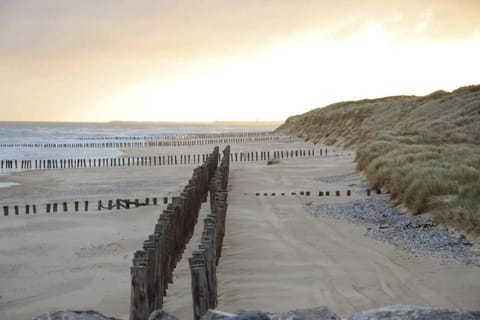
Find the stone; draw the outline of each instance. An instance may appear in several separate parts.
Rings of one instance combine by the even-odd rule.
[[[436,308],[405,305],[398,305],[394,306],[385,307],[363,311],[354,314],[347,320],[423,320],[480,320],[480,311],[468,311],[456,309]]]
[[[341,320],[341,318],[325,306],[314,307],[316,308],[302,309],[296,309],[285,313],[273,314],[270,317],[271,320]]]
[[[242,312],[235,316],[226,318],[224,319],[233,320],[270,320],[269,316],[265,313],[260,311],[244,311],[246,312]]]
[[[148,320],[178,320],[177,318],[165,311],[160,309],[159,309],[152,312],[149,317]]]
[[[65,311],[60,311],[48,312],[34,318],[32,320],[120,320],[120,319],[112,317],[105,316],[95,311],[90,310],[84,311],[79,311],[67,310]]]
[[[210,308],[206,314],[201,317],[201,320],[221,320],[230,318],[235,316],[237,315],[233,314],[217,310],[211,310]]]

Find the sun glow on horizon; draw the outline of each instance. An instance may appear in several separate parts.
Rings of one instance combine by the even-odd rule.
[[[283,120],[291,115],[339,101],[403,94],[426,94],[439,89],[452,90],[460,86],[478,82],[480,71],[478,60],[480,53],[480,37],[478,33],[463,41],[443,43],[398,43],[383,22],[370,21],[357,33],[347,41],[326,41],[322,37],[329,32],[305,34],[283,42],[270,49],[252,56],[223,59],[196,74],[156,79],[153,75],[150,80],[136,82],[120,88],[115,88],[94,103],[96,110],[104,110],[103,119],[110,120],[113,112],[124,115],[122,120],[189,121],[234,120]],[[426,23],[414,27],[414,32],[422,32]],[[431,14],[426,14],[424,19],[428,20]]]

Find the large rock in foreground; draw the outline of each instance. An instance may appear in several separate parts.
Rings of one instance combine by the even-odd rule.
[[[431,320],[476,320],[480,319],[480,311],[468,311],[456,309],[449,309],[425,307],[406,305],[394,306],[386,307],[359,312],[351,316],[348,320]]]
[[[270,315],[270,320],[295,320],[299,319],[306,320],[341,320],[341,318],[325,306],[313,308],[307,309],[298,309],[294,310],[284,313],[278,313]]]
[[[342,320],[336,314],[326,307],[322,306],[308,309],[297,309],[283,313],[267,313],[259,311],[245,311],[241,312],[236,315],[230,314],[215,310],[211,310],[200,319],[203,320]]]
[[[48,312],[34,318],[33,320],[122,320],[117,318],[105,316],[95,311],[88,310],[86,311],[76,311],[69,310],[65,311]]]

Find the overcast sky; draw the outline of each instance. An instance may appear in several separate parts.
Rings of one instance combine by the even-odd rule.
[[[98,121],[121,120],[198,121],[221,120],[277,120],[337,101],[400,94],[425,94],[438,89],[452,90],[456,87],[480,82],[480,1],[476,0],[326,1],[320,0],[153,0],[149,1],[101,0],[0,0],[0,120]]]

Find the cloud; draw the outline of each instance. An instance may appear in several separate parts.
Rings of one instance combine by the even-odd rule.
[[[177,78],[196,79],[232,64],[253,59],[283,47],[295,47],[299,42],[317,46],[318,59],[327,51],[351,43],[358,44],[352,50],[365,55],[370,53],[368,46],[377,47],[425,46],[469,39],[480,24],[480,1],[462,0],[433,2],[429,0],[393,1],[366,0],[359,6],[350,0],[327,1],[295,0],[178,0],[174,1],[158,0],[135,1],[131,0],[42,0],[0,0],[0,114],[11,119],[19,116],[9,115],[15,107],[20,110],[23,118],[40,114],[47,116],[73,114],[63,110],[69,108],[80,112],[123,88],[156,81],[172,81]],[[280,60],[275,60],[279,67],[267,59],[251,70],[275,71],[285,67]],[[306,81],[320,81],[315,76],[309,80],[298,79],[304,87],[316,86]],[[286,95],[286,84],[282,93],[285,101],[289,99],[293,102],[293,94]],[[337,64],[338,54],[328,56]],[[37,113],[36,109],[41,107],[50,111]],[[308,57],[313,65],[317,56],[312,55]],[[298,104],[307,104],[311,100],[299,100]],[[339,74],[328,74],[333,79]],[[305,75],[311,77],[306,68]],[[295,69],[289,71],[295,76]],[[276,92],[273,88],[268,94]],[[198,94],[207,100],[204,94]]]
[[[432,18],[432,9],[428,8],[422,14],[419,23],[415,25],[413,29],[415,34],[419,35],[420,34],[424,34],[427,30],[431,22]]]

